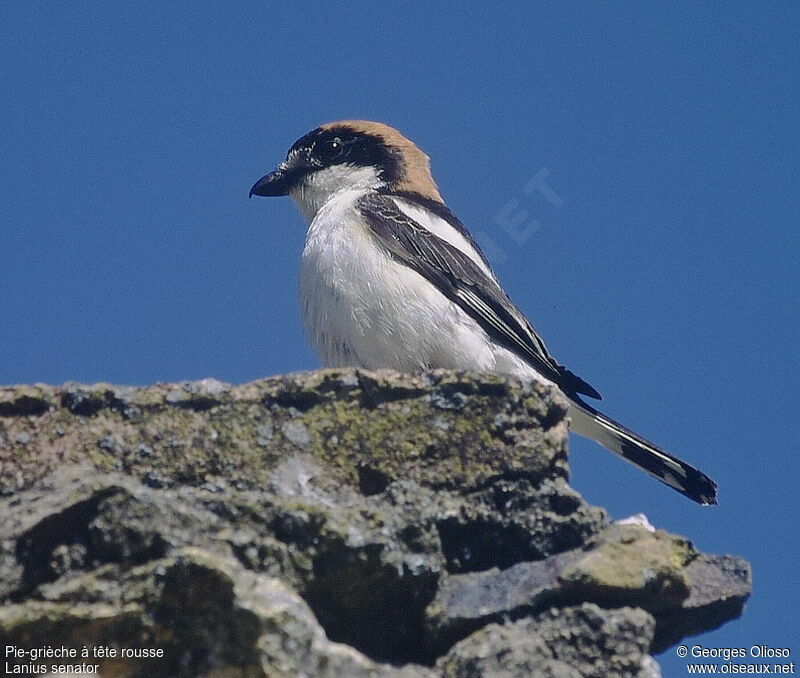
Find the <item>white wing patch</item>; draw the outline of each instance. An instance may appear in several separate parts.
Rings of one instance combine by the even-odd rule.
[[[400,211],[419,225],[459,250],[473,261],[487,277],[496,282],[495,276],[469,241],[446,221],[429,210],[423,208],[405,199],[392,196],[392,200]]]

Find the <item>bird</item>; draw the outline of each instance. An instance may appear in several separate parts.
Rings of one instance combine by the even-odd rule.
[[[252,185],[250,196],[291,196],[308,225],[300,262],[299,283],[303,321],[311,343],[326,367],[392,368],[407,372],[441,368],[499,373],[556,386],[567,398],[570,430],[593,440],[700,505],[716,504],[716,483],[699,470],[662,449],[596,409],[586,399],[602,399],[597,390],[554,359],[538,333],[506,293],[477,242],[444,201],[431,173],[429,156],[405,136],[384,123],[361,120],[344,120],[320,125],[293,143],[284,161]]]

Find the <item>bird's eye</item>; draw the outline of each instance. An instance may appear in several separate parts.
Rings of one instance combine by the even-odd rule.
[[[321,162],[325,163],[329,163],[334,161],[342,154],[343,146],[340,139],[337,138],[318,145],[315,153]]]

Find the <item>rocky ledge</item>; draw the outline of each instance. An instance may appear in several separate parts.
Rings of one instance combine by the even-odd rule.
[[[557,392],[495,376],[436,371],[415,376],[388,371],[323,370],[232,386],[213,380],[139,388],[102,384],[0,388],[0,646],[22,650],[61,646],[76,648],[78,659],[56,661],[60,664],[85,662],[105,678],[124,676],[332,676],[472,676],[659,676],[658,664],[650,657],[686,636],[706,631],[738,616],[750,591],[749,565],[738,557],[701,554],[685,539],[639,524],[611,524],[603,510],[589,505],[568,485],[566,408]],[[6,670],[37,664],[50,671],[54,660],[5,655]]]

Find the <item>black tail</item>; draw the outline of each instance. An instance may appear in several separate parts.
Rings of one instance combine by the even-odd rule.
[[[571,430],[579,434],[592,439],[672,488],[696,502],[703,505],[717,504],[716,493],[716,483],[700,471],[679,459],[669,454],[622,425],[573,396],[570,400]]]

